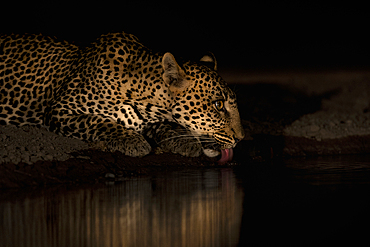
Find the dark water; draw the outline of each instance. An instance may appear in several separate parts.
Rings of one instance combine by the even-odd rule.
[[[262,164],[246,164],[232,168],[223,168],[175,171],[163,173],[151,176],[127,179],[89,187],[63,187],[25,191],[0,191],[0,246],[277,246],[311,246],[326,244],[348,243],[352,246],[358,243],[365,245],[370,244],[368,239],[370,214],[370,156],[345,156],[340,158],[294,159],[276,163]]]

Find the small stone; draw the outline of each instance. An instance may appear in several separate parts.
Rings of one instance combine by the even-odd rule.
[[[310,127],[310,131],[312,132],[316,132],[320,130],[320,127],[317,125],[313,125]]]
[[[34,163],[38,161],[38,160],[42,160],[37,156],[31,156],[30,159],[30,163]]]
[[[90,157],[88,156],[79,155],[75,158],[84,159],[90,159]]]
[[[105,178],[115,178],[115,175],[112,173],[106,173],[105,176]]]
[[[21,159],[25,162],[29,161],[30,157],[29,153],[27,152],[26,152],[21,155]]]
[[[14,157],[13,162],[13,163],[17,164],[22,161],[21,158],[22,157],[17,156],[19,157]]]
[[[52,156],[54,155],[48,154],[44,156],[43,155],[44,160],[48,160],[49,161],[53,160],[54,157]]]

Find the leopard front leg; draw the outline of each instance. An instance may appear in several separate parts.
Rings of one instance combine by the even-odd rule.
[[[152,150],[150,145],[141,134],[131,129],[127,129],[122,125],[107,117],[93,114],[82,114],[78,115],[70,114],[66,111],[61,110],[57,112],[55,111],[48,117],[45,120],[46,125],[49,126],[49,130],[58,133],[60,133],[65,136],[69,136],[88,141],[93,143],[93,146],[98,147],[105,151],[119,151],[126,155],[134,157],[139,157],[147,155]]]
[[[199,157],[203,152],[202,146],[200,142],[188,131],[184,129],[177,130],[173,128],[174,126],[173,124],[165,123],[155,123],[148,127],[145,132],[145,135],[154,140],[155,142],[163,151],[181,154],[181,155],[191,157]]]

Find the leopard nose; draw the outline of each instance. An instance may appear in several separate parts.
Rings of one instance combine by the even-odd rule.
[[[235,143],[237,143],[241,140],[235,137],[234,138]]]
[[[239,131],[235,131],[233,128],[234,131],[234,135],[233,136],[235,143],[237,143],[242,140],[243,140],[245,136],[244,130],[242,127]]]

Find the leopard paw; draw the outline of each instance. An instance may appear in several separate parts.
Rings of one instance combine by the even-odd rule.
[[[184,156],[191,157],[199,157],[202,153],[202,147],[200,143],[197,139],[193,138],[188,139],[174,138],[161,144],[161,148],[164,150],[169,151],[173,153],[177,153]]]
[[[130,136],[124,138],[120,138],[113,140],[102,142],[101,141],[96,143],[95,146],[103,150],[104,151],[108,151],[113,152],[118,151],[128,156],[135,157],[141,157],[146,155],[150,153],[151,149],[151,145],[147,142],[143,136],[139,134],[134,134],[136,135],[128,135]]]

